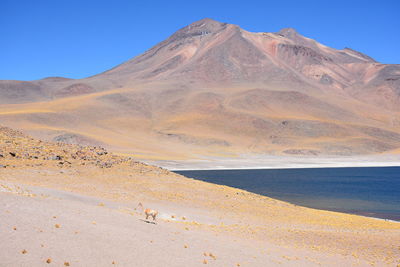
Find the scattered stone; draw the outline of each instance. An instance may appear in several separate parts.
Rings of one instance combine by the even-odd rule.
[[[15,227],[13,227],[13,230],[17,230],[17,228]]]
[[[50,259],[49,257],[46,261],[46,263],[50,264],[52,261],[51,257]]]
[[[55,228],[60,228],[61,227],[60,224],[55,224]]]
[[[24,249],[20,252],[23,254],[26,254],[27,252],[28,251]]]
[[[17,156],[15,155],[17,154],[13,152],[9,152],[9,154],[13,157]]]
[[[70,266],[70,263],[68,262],[64,262],[64,266]]]
[[[185,243],[184,248],[188,248],[188,244],[187,246]]]
[[[203,264],[207,264],[208,262],[205,258],[203,261]]]

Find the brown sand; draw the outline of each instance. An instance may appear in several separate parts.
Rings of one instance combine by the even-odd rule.
[[[301,207],[229,187],[215,185],[187,178],[159,168],[122,159],[111,154],[101,154],[102,150],[85,147],[68,146],[43,142],[37,149],[37,141],[8,131],[1,139],[1,163],[7,167],[0,169],[0,236],[0,266],[39,266],[48,265],[63,266],[66,262],[71,266],[290,266],[395,266],[400,263],[400,223]],[[160,211],[156,224],[144,220],[144,216],[135,208],[140,201],[144,206]],[[72,163],[59,164],[59,160],[42,159],[49,153],[60,154]],[[38,160],[17,151],[27,151],[39,155]],[[76,160],[67,158],[76,149],[80,151]],[[7,154],[11,148],[18,152],[15,157]]]

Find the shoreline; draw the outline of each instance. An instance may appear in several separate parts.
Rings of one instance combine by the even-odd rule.
[[[378,220],[388,221],[389,222],[400,223],[400,217],[399,220],[398,220],[386,218],[375,217],[371,215],[371,216],[366,215],[365,213],[360,212],[347,212],[342,210],[324,209],[300,205],[291,201],[279,199],[275,197],[271,197],[267,195],[260,194],[255,192],[249,191],[245,189],[233,187],[233,186],[224,185],[232,188],[237,189],[243,190],[257,195],[270,198],[274,200],[280,201],[296,206],[304,208],[312,209],[322,211],[334,212],[344,214],[358,216],[366,218],[370,218]],[[204,182],[210,183],[214,185],[220,185],[222,184],[218,184],[207,181]],[[191,178],[200,181],[204,181],[195,178]]]
[[[309,167],[309,166],[301,168],[252,168],[212,169],[190,170],[186,169],[182,170],[172,170],[179,174],[190,177],[194,179],[218,185],[223,185],[248,191],[252,193],[267,197],[292,204],[297,206],[319,210],[325,211],[336,212],[345,214],[349,214],[359,216],[381,220],[389,221],[393,222],[400,223],[400,214],[396,213],[391,213],[375,211],[359,211],[356,209],[352,210],[316,207],[305,205],[289,199],[284,199],[273,197],[267,194],[263,194],[255,191],[249,190],[243,187],[237,187],[223,183],[216,183],[207,179],[205,180],[191,176],[185,172],[208,171],[224,171],[247,170],[249,171],[254,170],[286,170],[293,169],[291,170],[318,169],[339,169],[362,168],[400,168],[398,165],[394,166],[379,165],[377,166],[361,166],[341,167]]]
[[[322,166],[318,165],[296,166],[288,166],[274,167],[268,166],[246,167],[219,167],[201,168],[197,168],[195,169],[189,168],[173,169],[167,168],[168,170],[173,172],[180,171],[201,171],[224,170],[266,170],[273,169],[277,170],[294,169],[312,169],[335,168],[375,168],[396,167],[400,167],[400,162],[399,164],[393,165],[336,165]],[[159,165],[160,167],[165,168],[167,167],[164,167]]]
[[[221,170],[264,169],[294,169],[317,168],[345,168],[368,167],[400,167],[400,154],[392,154],[360,156],[341,156],[343,157],[333,156],[330,157],[326,156],[322,157],[306,156],[281,156],[252,154],[242,154],[237,157],[225,158],[227,157],[203,157],[198,159],[176,160],[153,160],[139,159],[143,162],[170,170],[170,171]]]
[[[369,216],[364,215],[355,213],[347,213],[345,214],[350,214],[363,217],[368,218],[370,218],[380,220],[391,222],[398,223],[400,223],[400,220],[388,219],[375,217]],[[342,213],[346,213],[344,212],[339,212]],[[331,210],[326,210],[329,211]]]

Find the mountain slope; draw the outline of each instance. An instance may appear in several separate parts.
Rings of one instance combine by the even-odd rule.
[[[302,35],[290,28],[274,33],[251,33],[235,25],[222,23],[209,19],[203,19],[179,30],[170,37],[142,54],[106,72],[81,80],[50,78],[32,82],[0,81],[0,123],[27,130],[32,134],[42,138],[102,145],[121,153],[133,154],[142,158],[182,159],[215,155],[225,155],[232,156],[239,153],[252,153],[318,155],[323,154],[346,155],[378,153],[394,151],[400,147],[400,65],[381,64],[366,55],[348,48],[341,50],[332,49]]]

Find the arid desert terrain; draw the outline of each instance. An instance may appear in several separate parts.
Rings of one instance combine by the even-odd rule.
[[[69,143],[100,145],[115,152],[147,161],[213,159],[220,157],[235,158],[242,154],[311,157],[352,156],[382,154],[400,154],[400,66],[395,64],[382,64],[366,55],[348,48],[340,50],[328,47],[302,35],[293,29],[287,28],[277,32],[249,32],[236,25],[223,23],[210,19],[204,19],[186,26],[144,53],[100,74],[83,79],[71,79],[59,77],[51,77],[33,81],[0,81],[0,123],[26,132],[38,138]]]
[[[183,28],[145,52],[111,69],[84,79],[52,77],[31,81],[1,80],[0,88],[0,266],[305,266],[400,266],[400,222],[306,208],[234,188],[212,184],[188,178],[170,171],[182,169],[327,167],[338,166],[400,166],[400,65],[379,63],[372,58],[350,48],[334,49],[302,35],[290,27],[276,32],[250,32],[235,25],[204,18]],[[156,220],[146,219],[139,205],[158,211]]]
[[[3,126],[0,130],[0,149],[1,159],[0,186],[1,218],[0,266],[135,266],[395,266],[400,264],[400,223],[340,213],[309,209],[229,187],[211,184],[187,178],[164,169],[141,163],[130,158],[118,156],[98,147],[81,146],[41,141]],[[147,221],[137,206],[140,201],[146,207],[157,210],[159,214],[155,222],[151,218]]]

